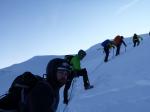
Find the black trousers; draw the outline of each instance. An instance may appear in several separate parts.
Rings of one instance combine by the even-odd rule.
[[[109,52],[109,48],[108,47],[104,47],[104,51],[106,55],[105,56],[104,62],[107,62],[108,60]]]
[[[120,50],[121,44],[120,44],[115,47],[117,47],[116,52],[116,56],[120,54]]]
[[[64,101],[68,100],[68,91],[71,85],[73,79],[76,77],[82,76],[83,77],[84,87],[86,87],[90,85],[87,73],[87,71],[84,67],[84,69],[79,70],[81,71],[72,72],[70,76],[69,75],[66,85],[65,83],[64,94]]]
[[[133,45],[134,43],[133,47],[137,46],[141,43],[140,42],[139,40],[135,40],[134,42],[133,40]]]

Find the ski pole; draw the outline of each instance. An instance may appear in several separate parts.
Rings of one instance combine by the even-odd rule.
[[[96,49],[99,50],[101,50],[101,48]]]
[[[73,79],[71,86],[71,88],[69,97],[68,102],[70,102],[71,98],[72,98],[72,94],[74,86],[74,84],[76,80],[77,79]],[[66,111],[67,107],[67,105],[66,105],[63,111],[64,112]],[[70,103],[68,103],[68,104],[69,104]]]
[[[114,56],[114,47],[113,49],[113,58]]]
[[[96,49],[98,50],[102,50],[104,54],[104,50],[101,48]]]
[[[71,84],[71,89],[69,99],[70,102],[72,94],[74,88],[74,84],[76,80],[77,79],[73,79],[72,86]]]

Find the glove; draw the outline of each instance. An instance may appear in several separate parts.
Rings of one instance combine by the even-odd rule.
[[[68,101],[69,103],[68,99],[64,99],[63,103],[67,105],[68,105]]]

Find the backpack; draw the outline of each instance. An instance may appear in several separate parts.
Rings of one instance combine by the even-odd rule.
[[[24,72],[23,74],[17,77],[16,77],[8,91],[8,96],[12,95],[10,96],[14,97],[11,99],[14,99],[10,102],[15,102],[15,107],[18,111],[19,108],[19,110],[23,110],[25,106],[27,97],[29,92],[33,89],[38,82],[43,79],[42,77],[33,75],[31,72]],[[6,96],[7,98],[7,95]]]
[[[108,39],[106,40],[100,44],[104,47],[108,46],[108,45],[110,42],[110,40]]]
[[[120,44],[122,39],[121,36],[120,37],[119,35],[115,37],[113,41],[114,41],[115,45],[119,45]]]
[[[65,55],[64,59],[70,64],[71,60],[74,56],[75,55]]]
[[[15,88],[24,88],[31,89],[35,86],[38,81],[38,78],[35,78],[37,77],[30,72],[24,72],[23,74],[17,77],[16,77],[11,86],[12,87],[10,87],[8,92],[14,91],[12,90]]]
[[[138,35],[134,35],[133,38],[133,43],[135,41],[139,41],[139,39]]]

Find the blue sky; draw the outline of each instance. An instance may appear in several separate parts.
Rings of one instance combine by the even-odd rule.
[[[110,37],[110,39],[119,34],[126,37],[131,36],[135,33],[139,34],[148,33],[150,29],[150,13],[149,15],[150,10],[149,6],[150,2],[149,0],[0,0],[0,47],[1,51],[0,60],[1,58],[0,68],[6,67],[13,64],[22,62],[34,56],[39,55],[60,55],[65,54],[76,53],[80,48],[85,50],[94,45]]]

